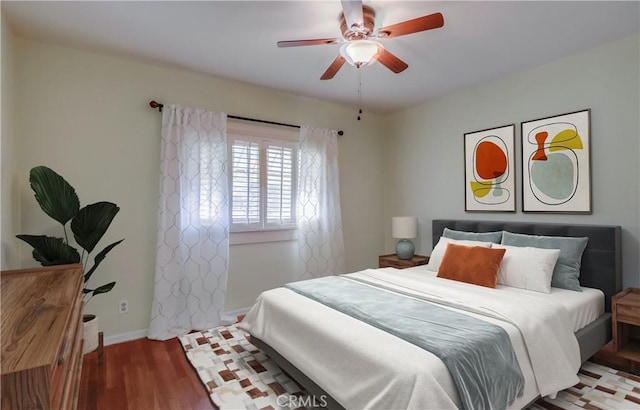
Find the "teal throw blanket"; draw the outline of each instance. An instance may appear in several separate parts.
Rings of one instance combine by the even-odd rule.
[[[501,327],[467,315],[437,306],[432,303],[404,296],[337,276],[331,276],[284,285],[289,289],[403,339],[432,353],[444,362],[452,376],[465,409],[503,409],[513,403],[517,397],[521,397],[524,389],[524,379],[508,335]]]

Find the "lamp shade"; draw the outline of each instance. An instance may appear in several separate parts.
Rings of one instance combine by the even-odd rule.
[[[417,217],[407,216],[403,216],[401,217],[392,217],[392,237],[395,238],[404,239],[417,238]]]

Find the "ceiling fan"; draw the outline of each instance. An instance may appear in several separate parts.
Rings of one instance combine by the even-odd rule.
[[[321,81],[333,78],[339,70],[346,62],[358,68],[378,61],[386,67],[395,73],[400,73],[408,67],[406,63],[384,48],[377,40],[391,38],[442,27],[445,23],[442,13],[435,13],[388,26],[375,30],[375,12],[373,8],[362,4],[362,0],[341,0],[343,11],[339,17],[343,39],[334,38],[282,41],[277,42],[278,47],[291,47],[330,44],[341,44],[340,53],[321,77]]]

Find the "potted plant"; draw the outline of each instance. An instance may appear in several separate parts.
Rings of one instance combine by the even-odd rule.
[[[97,268],[111,250],[125,239],[121,239],[107,246],[95,255],[91,268],[87,269],[91,254],[100,240],[106,232],[120,208],[111,202],[99,202],[80,207],[80,202],[74,188],[61,176],[46,166],[38,166],[30,169],[30,184],[36,199],[42,210],[49,216],[61,224],[64,237],[57,237],[42,235],[17,235],[17,237],[33,247],[32,256],[43,266],[82,263],[84,268],[84,283],[83,292],[85,304],[96,295],[106,293],[112,290],[117,282],[112,282],[92,288],[87,284],[93,276]],[[98,345],[98,330],[97,317],[93,315],[83,315],[85,335],[85,353],[95,350]],[[81,253],[70,243],[67,225],[68,223],[76,245],[82,249]]]

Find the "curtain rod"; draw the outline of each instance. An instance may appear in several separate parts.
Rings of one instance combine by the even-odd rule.
[[[271,121],[251,118],[239,116],[231,115],[227,115],[228,119],[229,118],[246,121],[256,122],[287,127],[296,128],[300,129],[301,127],[298,125],[289,124]],[[157,101],[153,100],[149,102],[149,106],[154,109],[158,109],[161,113],[163,108],[164,104],[156,102]],[[341,129],[337,133],[341,136],[345,134]]]

